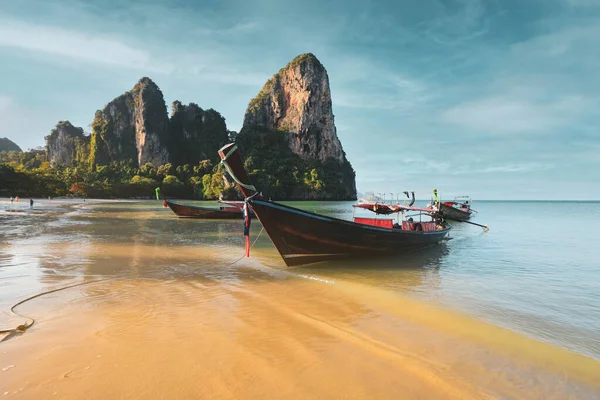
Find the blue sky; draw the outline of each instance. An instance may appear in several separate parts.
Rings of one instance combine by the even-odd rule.
[[[57,121],[67,119],[88,131],[95,111],[131,87],[143,76],[150,76],[162,90],[168,104],[176,100],[218,110],[226,118],[229,129],[240,130],[245,108],[267,79],[298,54],[312,51],[328,69],[339,138],[357,174],[357,190],[383,192],[413,189],[425,199],[436,186],[445,198],[464,193],[480,199],[600,199],[600,0],[574,0],[482,1],[478,0],[312,1],[144,1],[18,1],[0,1],[0,137],[8,137],[24,148],[38,147]]]

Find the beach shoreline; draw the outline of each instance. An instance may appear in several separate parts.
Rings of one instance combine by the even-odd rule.
[[[11,227],[0,246],[1,328],[18,326],[26,320],[9,315],[10,306],[23,298],[64,287],[68,289],[41,296],[16,308],[17,313],[35,319],[35,324],[23,334],[17,334],[0,343],[0,394],[16,399],[43,398],[77,399],[82,398],[348,398],[487,398],[594,399],[600,392],[600,365],[599,361],[485,322],[454,307],[410,295],[415,287],[438,287],[441,275],[427,266],[448,255],[444,248],[423,257],[403,258],[404,268],[388,261],[298,268],[285,268],[266,236],[260,240],[249,258],[239,259],[244,250],[240,221],[211,222],[180,220],[158,204],[114,204],[89,203],[55,207],[54,212],[28,213],[7,218]]]

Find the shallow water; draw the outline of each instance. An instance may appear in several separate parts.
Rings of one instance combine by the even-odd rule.
[[[600,263],[595,226],[600,226],[600,202],[507,202],[486,201],[474,203],[474,208],[480,212],[472,221],[490,226],[490,231],[486,233],[472,225],[453,223],[453,240],[424,262],[417,262],[417,270],[396,267],[405,265],[403,259],[380,268],[370,268],[362,262],[346,271],[342,265],[335,269],[336,276],[345,275],[348,280],[364,279],[379,287],[406,292],[423,299],[432,300],[463,311],[482,319],[526,334],[531,337],[564,347],[600,360]],[[323,207],[313,203],[313,208],[332,212],[345,219],[352,218],[348,204],[327,204]],[[308,269],[326,273],[326,268],[318,265]],[[415,283],[406,286],[407,281]]]
[[[407,398],[594,398],[599,397],[600,359],[600,273],[590,229],[600,217],[600,203],[475,202],[480,214],[473,220],[490,225],[488,234],[473,226],[456,224],[449,242],[421,254],[367,261],[351,261],[286,268],[264,232],[253,247],[251,259],[240,259],[243,249],[241,221],[206,221],[178,219],[157,202],[115,202],[105,203],[39,200],[32,211],[25,204],[17,206],[22,212],[6,212],[8,203],[0,204],[0,330],[26,322],[8,311],[13,303],[34,294],[79,283],[89,283],[32,300],[17,309],[18,313],[35,318],[36,324],[24,334],[10,336],[0,343],[0,393],[17,398],[47,397],[55,393],[60,398],[127,398],[265,398],[397,398],[400,392]],[[351,218],[350,203],[305,203],[296,206],[344,218]],[[254,221],[251,234],[254,240],[262,228]]]

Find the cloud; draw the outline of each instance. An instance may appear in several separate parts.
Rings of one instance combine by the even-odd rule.
[[[0,137],[6,136],[11,140],[19,145],[22,149],[35,148],[39,146],[44,142],[38,139],[46,136],[52,127],[48,122],[54,120],[55,110],[49,110],[48,107],[40,108],[25,107],[18,103],[13,101],[10,97],[0,94],[0,121],[2,121],[2,129],[0,132]],[[34,133],[36,137],[32,137],[29,133]]]
[[[71,29],[34,23],[16,18],[0,18],[0,52],[3,47],[24,51],[32,55],[47,55],[54,57],[48,60],[56,65],[73,67],[73,61],[107,68],[137,70],[144,74],[154,74],[177,75],[183,77],[194,76],[195,80],[235,85],[254,86],[261,86],[271,75],[257,70],[255,63],[247,63],[240,69],[235,50],[240,45],[233,43],[236,39],[263,30],[258,21],[243,21],[232,25],[216,26],[212,28],[196,27],[186,31],[186,35],[177,45],[153,36],[156,32],[143,36],[137,31],[129,34],[121,32],[118,37],[93,32],[92,28],[108,24],[101,30],[115,32],[110,27],[114,20],[100,21],[88,14],[74,12],[76,16],[88,22],[90,28],[82,27]],[[155,13],[160,13],[163,8],[154,8]],[[175,23],[174,14],[169,14],[169,18]],[[188,23],[189,19],[177,14]],[[200,42],[201,46],[196,49],[196,42]]]
[[[463,103],[445,110],[442,114],[442,121],[464,128],[485,133],[510,133],[539,132],[554,126],[557,122],[555,116],[538,105],[514,99],[499,97],[492,97]]]
[[[441,117],[442,121],[474,132],[494,134],[533,134],[553,131],[574,122],[580,114],[584,112],[591,103],[590,99],[579,96],[572,96],[553,101],[537,101],[532,98],[524,98],[506,96],[501,96],[477,99],[472,101],[468,101],[442,111]]]
[[[418,80],[399,73],[388,71],[380,67],[369,68],[363,65],[364,76],[360,79],[357,78],[354,82],[347,81],[342,87],[332,92],[332,99],[335,106],[353,109],[392,110],[402,112],[406,112],[416,107],[424,104],[434,97],[425,84]]]
[[[596,8],[600,7],[600,3],[596,0],[565,0],[566,4],[572,7],[579,8]]]
[[[172,73],[187,77],[192,76],[194,80],[202,81],[215,82],[228,85],[255,86],[258,93],[258,91],[271,76],[267,73],[259,73],[251,71],[245,71],[238,68],[229,66],[225,63],[214,65],[210,65],[199,60],[195,62],[191,59],[189,59],[174,69]]]
[[[96,64],[101,64],[166,73],[172,72],[173,66],[169,64],[157,62],[148,51],[132,46],[113,38],[88,34],[83,32],[55,27],[32,24],[20,21],[5,21],[0,21],[0,47],[9,47],[31,52],[43,53]]]
[[[482,169],[471,169],[470,173],[513,173],[520,172],[537,171],[544,170],[552,168],[552,166],[548,164],[536,163],[524,163],[522,164],[510,164],[494,166],[489,166]]]
[[[375,164],[391,166],[385,170],[392,174],[396,174],[399,169],[405,174],[436,173],[446,171],[453,166],[446,160],[440,161],[428,155],[419,154],[414,152],[412,153],[404,153],[400,154],[392,153],[375,154],[369,153],[364,155],[360,162],[367,164]],[[380,170],[378,173],[381,174]]]
[[[220,37],[230,37],[243,36],[248,34],[255,33],[262,30],[262,25],[257,21],[247,21],[243,22],[240,22],[228,27],[222,27],[210,29],[200,28],[194,32],[203,33],[205,36]]]
[[[552,29],[550,32],[533,37],[528,40],[515,43],[510,48],[508,56],[519,62],[514,69],[533,67],[537,69],[532,72],[539,72],[539,70],[561,70],[562,67],[567,66],[576,70],[580,67],[587,66],[597,68],[600,55],[597,48],[595,39],[600,35],[600,28],[597,19],[590,22],[583,20],[572,26]]]
[[[481,0],[458,0],[455,8],[447,7],[441,2],[438,3],[437,12],[435,17],[422,23],[423,34],[431,38],[437,44],[444,46],[453,46],[463,44],[484,35],[489,32],[488,22],[485,16],[486,8]]]
[[[338,90],[332,94],[333,107],[340,107],[354,109],[390,110],[397,107],[396,101],[391,95],[383,95],[366,91],[358,92],[360,91],[350,91]]]
[[[12,105],[13,101],[12,97],[8,96],[9,95],[0,94],[0,112],[7,111],[10,107]]]

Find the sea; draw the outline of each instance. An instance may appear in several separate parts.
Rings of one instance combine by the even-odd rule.
[[[39,345],[39,349],[61,349],[58,344],[46,347],[60,325],[76,324],[70,315],[90,313],[90,326],[100,321],[111,328],[96,327],[93,342],[118,325],[126,337],[129,323],[142,328],[141,314],[158,324],[169,324],[180,333],[188,324],[205,323],[209,332],[225,332],[245,344],[253,342],[252,357],[273,361],[280,368],[315,368],[331,374],[337,367],[350,386],[358,384],[350,368],[366,360],[383,359],[384,346],[407,350],[413,343],[421,350],[410,353],[440,367],[441,374],[451,373],[478,387],[484,395],[496,398],[600,398],[600,390],[593,385],[600,366],[600,248],[596,233],[600,224],[600,202],[568,201],[473,201],[472,206],[477,212],[472,221],[489,227],[489,231],[467,223],[452,223],[450,239],[431,249],[414,254],[376,259],[326,262],[291,268],[286,267],[258,220],[253,220],[249,239],[254,243],[249,258],[244,257],[243,221],[205,221],[178,218],[158,201],[36,200],[32,209],[22,198],[21,203],[0,202],[0,330],[34,319],[36,323],[28,331],[0,341],[0,357],[13,356],[9,346]],[[0,372],[0,389],[18,398],[17,386],[28,396],[48,394],[63,386],[40,373],[38,386],[33,376],[18,375],[18,363],[11,361],[14,385],[7,384]],[[353,216],[352,202],[287,202],[296,207],[348,220]],[[346,342],[349,347],[358,338],[380,347],[352,360],[333,351],[333,343]],[[171,307],[184,312],[184,298],[189,307],[203,307],[199,314],[187,315],[185,322],[157,311]],[[88,283],[34,299],[12,312],[10,307],[29,296],[82,283]],[[275,388],[264,382],[264,392],[245,392],[248,388],[228,387],[234,398],[262,395]],[[296,396],[310,398],[312,389],[325,396],[330,387],[319,383]],[[307,339],[288,339],[308,329],[324,331]],[[64,391],[66,398],[82,395],[75,384]],[[322,379],[300,374],[299,384]],[[289,324],[277,317],[282,310],[283,306],[290,317]],[[384,398],[392,392],[371,392],[374,398]],[[526,363],[513,361],[530,350]],[[240,364],[256,366],[250,355]],[[337,328],[335,333],[319,324],[330,323]],[[72,336],[87,337],[74,326]],[[294,385],[282,374],[281,385]],[[214,202],[188,202],[192,204],[214,206]],[[272,309],[256,308],[258,304],[271,304]],[[118,313],[128,308],[130,319]],[[319,358],[320,351],[329,354],[327,360]],[[381,387],[393,389],[392,379]],[[297,363],[306,354],[307,365]],[[419,397],[419,388],[408,387]],[[272,340],[273,347],[259,347]],[[223,293],[238,300],[227,300]]]

